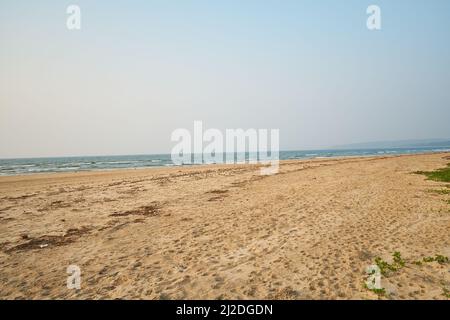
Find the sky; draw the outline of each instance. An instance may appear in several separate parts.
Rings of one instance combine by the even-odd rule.
[[[61,0],[0,0],[0,158],[27,157],[169,153],[175,143],[169,139],[176,128],[193,129],[193,120],[201,120],[205,128],[279,129],[281,150],[312,149],[359,142],[413,139],[450,138],[450,0],[409,1],[347,0],[276,1],[172,0],[151,1]],[[373,3],[381,8],[381,30],[368,30],[366,8]],[[81,30],[68,30],[66,9],[73,3],[81,8]]]

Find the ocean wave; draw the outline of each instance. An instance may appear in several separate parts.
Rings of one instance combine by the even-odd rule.
[[[188,166],[192,163],[178,164],[171,163],[171,157],[168,155],[140,156],[95,157],[57,158],[19,159],[0,159],[0,176],[10,175],[58,172],[83,171],[113,170],[116,169],[156,167]],[[333,150],[284,151],[280,151],[279,156],[280,160],[313,158],[320,159],[324,159],[332,157],[353,156],[380,156],[388,154],[394,155],[401,154],[408,154],[432,152],[450,152],[450,147],[439,148],[433,147],[432,148],[378,149]],[[256,160],[252,152],[250,160],[247,154],[245,162],[238,157],[240,163]],[[214,164],[216,159],[206,157],[204,164]],[[225,163],[220,161],[216,163]]]
[[[143,162],[145,161],[141,160],[126,160],[128,161],[123,160],[121,161],[101,161],[93,163],[96,165],[109,164],[129,164]]]
[[[19,164],[15,165],[10,165],[5,167],[16,168],[20,168],[33,167],[37,165],[35,164]]]

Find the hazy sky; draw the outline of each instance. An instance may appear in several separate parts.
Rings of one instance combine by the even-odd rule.
[[[340,144],[367,141],[450,137],[450,1],[376,1],[320,1],[215,0],[201,1],[103,1],[99,0],[45,1],[0,0],[0,157],[167,153],[174,146],[169,137],[175,128],[193,128],[193,120],[202,120],[207,128],[280,128],[280,149],[318,148]],[[382,31],[369,31],[366,27],[366,9],[371,3],[381,6]],[[82,13],[81,31],[69,31],[66,26],[68,4],[79,4]]]

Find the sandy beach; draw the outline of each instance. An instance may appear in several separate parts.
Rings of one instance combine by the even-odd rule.
[[[219,165],[177,168],[166,168],[0,177],[0,299],[113,299],[118,298],[141,299],[447,299],[442,291],[450,288],[450,264],[434,261],[417,264],[412,262],[438,254],[450,257],[450,198],[447,184],[428,180],[414,171],[439,169],[450,162],[450,153],[420,155],[287,161],[281,163],[279,175],[261,176],[257,165]],[[397,250],[406,263],[402,269],[380,279],[387,295],[381,296],[365,288],[366,269],[378,256],[389,262]],[[66,287],[68,265],[78,265],[81,270],[81,290],[71,290]]]

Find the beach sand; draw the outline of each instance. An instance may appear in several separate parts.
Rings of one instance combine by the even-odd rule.
[[[443,293],[445,288],[450,289],[450,263],[429,262],[418,265],[411,262],[438,254],[450,256],[450,195],[432,190],[450,190],[445,183],[426,180],[425,176],[412,173],[418,170],[431,170],[443,167],[450,161],[449,153],[379,157],[285,161],[281,163],[280,173],[272,176],[261,176],[257,165],[221,165],[175,168],[148,169],[0,177],[0,299],[88,299],[130,298],[140,299],[447,299]],[[394,251],[399,251],[405,262],[404,267],[380,279],[387,295],[379,295],[365,288],[366,269],[378,256],[391,263]],[[78,265],[81,270],[81,290],[74,290],[66,287],[68,265]]]

